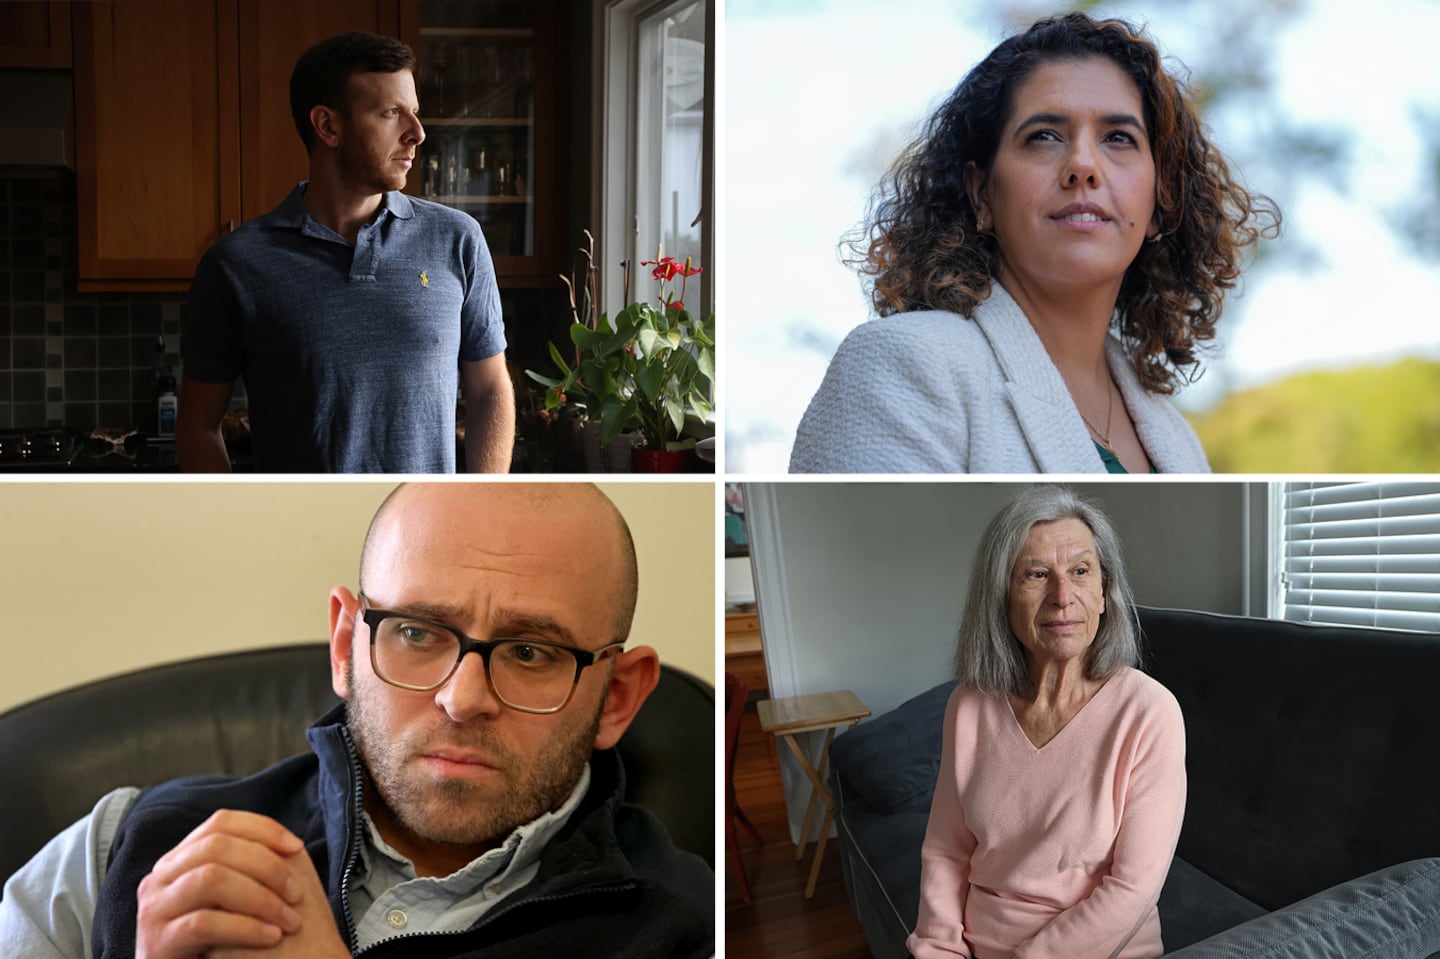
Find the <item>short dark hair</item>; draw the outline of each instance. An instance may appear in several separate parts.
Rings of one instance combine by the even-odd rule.
[[[1194,103],[1182,83],[1166,71],[1155,43],[1136,27],[1120,19],[1095,20],[1082,12],[1038,21],[1029,30],[1005,40],[963,78],[872,195],[865,224],[846,235],[847,262],[871,281],[871,300],[879,316],[915,310],[945,310],[972,317],[976,305],[990,295],[999,249],[993,233],[979,230],[967,183],[967,164],[973,163],[988,179],[1019,87],[1041,66],[1100,58],[1114,64],[1136,85],[1142,101],[1156,173],[1156,210],[1162,242],[1144,244],[1125,275],[1118,299],[1119,334],[1146,390],[1167,395],[1199,371],[1198,345],[1213,338],[1224,295],[1239,280],[1243,251],[1264,236],[1278,235],[1281,213],[1270,198],[1249,192],[1231,174],[1221,153],[1210,141]]]
[[[309,153],[313,150],[315,136],[308,116],[317,104],[344,111],[349,107],[347,88],[349,78],[356,73],[393,73],[403,70],[415,71],[416,59],[412,50],[398,40],[367,32],[350,32],[325,39],[310,47],[297,61],[290,80],[290,103],[295,127]]]

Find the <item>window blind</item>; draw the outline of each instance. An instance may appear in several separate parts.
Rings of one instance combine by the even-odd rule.
[[[1284,483],[1280,552],[1283,619],[1294,621],[1440,632],[1440,482],[1382,482],[1374,483]]]

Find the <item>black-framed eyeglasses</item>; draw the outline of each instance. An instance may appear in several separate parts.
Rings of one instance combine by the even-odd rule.
[[[464,656],[472,652],[480,655],[492,691],[505,706],[527,713],[544,714],[557,712],[567,706],[585,668],[619,653],[624,643],[614,643],[593,651],[543,640],[519,638],[500,638],[488,641],[478,641],[447,625],[402,612],[372,608],[361,595],[361,617],[369,628],[371,660],[376,675],[389,684],[406,690],[425,691],[441,688],[452,677]]]

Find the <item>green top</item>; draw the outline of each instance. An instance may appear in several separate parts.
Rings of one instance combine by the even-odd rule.
[[[1107,472],[1113,474],[1125,474],[1129,472],[1114,453],[1107,449],[1097,441],[1092,440],[1106,467]],[[1154,474],[1159,473],[1152,464],[1149,473]]]

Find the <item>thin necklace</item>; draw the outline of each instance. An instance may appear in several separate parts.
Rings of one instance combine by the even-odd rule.
[[[1108,452],[1114,455],[1118,455],[1111,446],[1109,441],[1112,421],[1114,391],[1111,383],[1107,379],[1107,408],[1106,425],[1103,433],[1094,426],[1079,408],[1077,403],[1076,408],[1085,424],[1099,441],[1100,445]]]

